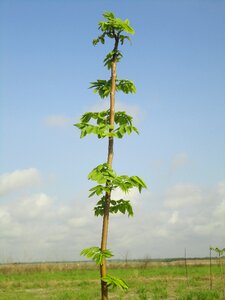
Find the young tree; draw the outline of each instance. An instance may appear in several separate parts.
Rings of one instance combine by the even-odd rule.
[[[220,269],[221,281],[222,283],[224,279],[223,272],[222,261],[221,259],[223,255],[225,252],[225,248],[221,248],[221,249],[217,247],[210,247],[210,254],[212,250],[213,251],[217,253],[218,255]],[[224,286],[223,293],[225,293],[225,284]]]
[[[108,299],[108,286],[118,286],[124,289],[128,288],[127,284],[122,279],[116,278],[107,273],[106,266],[106,259],[113,256],[112,252],[107,248],[109,217],[109,213],[114,214],[120,212],[129,216],[133,216],[133,210],[130,201],[122,199],[116,200],[111,197],[112,193],[115,189],[119,189],[125,193],[129,192],[131,188],[138,188],[140,193],[142,189],[147,187],[144,182],[139,176],[130,176],[124,175],[118,176],[112,168],[114,145],[114,138],[122,138],[125,134],[138,133],[138,129],[132,125],[132,117],[123,111],[115,112],[115,94],[120,91],[127,94],[136,92],[135,84],[131,81],[126,79],[118,79],[116,70],[117,64],[123,56],[119,48],[126,40],[130,41],[130,36],[127,34],[134,34],[134,29],[131,27],[128,19],[123,20],[114,17],[113,12],[105,12],[103,15],[106,20],[98,23],[101,33],[93,42],[94,46],[100,43],[104,44],[106,38],[113,40],[114,44],[112,51],[108,53],[104,60],[104,65],[111,71],[111,76],[109,80],[99,80],[92,82],[90,87],[94,92],[99,94],[100,98],[110,98],[110,106],[108,110],[99,112],[86,112],[81,118],[79,123],[74,125],[81,130],[81,139],[88,134],[95,134],[99,139],[108,138],[108,150],[107,161],[93,169],[88,175],[88,179],[95,181],[97,185],[90,189],[90,193],[89,198],[96,195],[101,197],[94,208],[95,216],[102,216],[103,220],[102,227],[101,246],[84,249],[81,254],[95,261],[100,267],[102,300]]]

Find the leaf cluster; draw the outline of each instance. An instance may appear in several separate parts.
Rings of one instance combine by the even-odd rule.
[[[99,112],[88,112],[83,115],[80,120],[81,122],[73,125],[81,130],[80,138],[84,137],[88,134],[96,134],[99,139],[112,136],[113,137],[122,138],[126,134],[130,134],[133,132],[139,133],[136,127],[132,125],[132,117],[123,111],[119,111],[115,113],[115,120],[116,128],[111,129],[110,124],[110,110]],[[96,123],[94,124],[90,122]]]
[[[103,98],[108,97],[111,91],[111,79],[109,80],[98,80],[95,82],[91,82],[91,84],[90,88],[92,88],[94,89],[94,93],[98,93],[101,98]],[[133,82],[133,81],[125,79],[119,80],[120,79],[116,79],[116,91],[121,91],[126,94],[131,93],[136,93],[136,88]]]
[[[123,45],[125,39],[126,39],[130,40],[129,36],[125,35],[121,35],[122,31],[132,35],[136,32],[134,30],[130,25],[130,23],[128,19],[124,20],[124,21],[119,18],[115,18],[114,14],[111,12],[104,12],[103,17],[107,20],[105,21],[98,22],[99,28],[103,33],[95,39],[93,41],[93,45],[97,45],[100,41],[103,45],[105,42],[105,36],[112,38],[119,39],[119,40]]]
[[[107,34],[109,34],[109,37],[114,37],[112,30],[113,32],[113,29],[116,33],[118,32],[120,33],[124,31],[130,34],[134,34],[135,32],[133,28],[131,27],[128,19],[126,19],[123,21],[119,18],[115,18],[114,14],[111,12],[106,12],[102,15],[108,20],[105,22],[103,21],[99,22],[99,29],[100,29]]]
[[[115,18],[114,14],[111,12],[105,12],[103,15],[106,20],[106,21],[99,22],[99,28],[102,32],[103,33],[93,40],[93,44],[94,46],[98,44],[99,43],[104,44],[105,42],[105,37],[116,40],[115,41],[115,43],[113,51],[112,51],[108,54],[104,60],[104,65],[108,67],[109,70],[111,67],[112,61],[114,61],[119,62],[122,57],[122,53],[118,50],[118,46],[119,42],[122,46],[123,45],[125,40],[128,40],[131,44],[131,40],[129,36],[130,35],[126,35],[122,34],[124,32],[129,34],[133,34],[135,33],[134,29],[130,26],[130,23],[128,19],[124,20],[124,21],[118,18]]]
[[[86,248],[81,251],[80,255],[82,255],[88,258],[91,258],[93,262],[94,261],[95,261],[97,265],[102,265],[103,259],[106,258],[110,258],[114,255],[112,253],[109,249],[103,250],[101,250],[101,248],[94,246],[95,247]]]
[[[225,248],[220,249],[217,247],[210,247],[210,250],[212,250],[219,254],[219,256],[223,255],[224,252],[225,254]]]
[[[103,164],[99,165],[95,168],[89,173],[88,178],[98,183],[98,185],[88,190],[92,193],[88,196],[91,197],[95,195],[100,195],[104,193],[104,192],[109,193],[117,188],[119,188],[122,192],[127,193],[130,189],[134,188],[138,188],[139,192],[141,192],[143,188],[147,188],[146,184],[145,183],[140,177],[136,176],[130,176],[130,177],[126,175],[117,176],[116,172],[111,169],[106,162]]]
[[[118,176],[114,179],[112,183],[113,185],[113,189],[118,188],[122,191],[126,193],[129,192],[130,189],[134,188],[138,188],[138,189],[141,194],[142,189],[147,187],[145,183],[140,177],[136,176],[132,176],[130,177],[126,175],[121,175],[123,176]]]
[[[113,169],[109,167],[107,163],[102,163],[104,164],[101,164],[96,167],[89,173],[88,178],[89,180],[93,180],[100,184],[103,184],[107,182],[107,181],[111,181],[115,179],[116,178],[116,174],[114,170],[113,172]]]
[[[103,59],[104,66],[107,66],[108,70],[111,68],[112,62],[114,60],[117,62],[119,62],[123,56],[121,52],[122,51],[117,50],[119,49],[115,49],[113,50],[107,54],[104,60]]]
[[[123,280],[119,278],[113,276],[109,274],[105,275],[107,276],[101,278],[102,281],[106,282],[108,287],[113,287],[111,288],[119,287],[124,290],[127,290],[128,288],[128,287],[127,283]]]
[[[133,216],[133,209],[131,205],[129,200],[125,200],[121,199],[119,200],[110,200],[110,205],[109,212],[113,214],[120,212],[124,214],[127,213],[129,217],[132,216]],[[104,196],[97,202],[97,206],[94,209],[95,216],[103,216],[104,214],[105,200],[105,196]]]

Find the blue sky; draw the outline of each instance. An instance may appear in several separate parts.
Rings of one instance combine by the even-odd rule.
[[[79,252],[84,247],[99,244],[101,221],[92,215],[93,200],[88,199],[88,190],[93,184],[87,180],[87,174],[97,165],[105,161],[107,153],[107,142],[90,137],[80,140],[78,130],[73,126],[85,111],[106,109],[108,101],[100,99],[88,89],[90,82],[99,79],[108,79],[110,75],[102,63],[105,56],[111,49],[112,43],[93,47],[91,41],[99,34],[97,25],[105,11],[113,11],[118,18],[129,19],[136,32],[132,39],[132,47],[128,44],[121,47],[124,57],[118,67],[118,77],[133,80],[137,88],[137,95],[117,94],[117,108],[125,110],[134,116],[135,125],[139,128],[140,136],[130,136],[115,142],[114,168],[119,174],[138,175],[145,180],[149,188],[140,196],[133,190],[130,195],[136,213],[133,219],[122,216],[111,216],[109,246],[118,258],[122,258],[129,253],[129,258],[182,256],[186,247],[188,256],[207,256],[209,245],[225,246],[225,161],[224,157],[225,141],[225,56],[225,1],[210,1],[162,1],[99,1],[95,0],[71,1],[23,1],[0,1],[0,97],[1,154],[0,159],[0,203],[1,261],[80,259]]]

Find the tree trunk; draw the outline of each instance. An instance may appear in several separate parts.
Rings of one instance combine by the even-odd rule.
[[[116,81],[116,57],[114,57],[111,67],[111,82],[110,103],[110,127],[109,131],[112,132],[114,128],[115,105],[115,101]],[[110,205],[111,193],[106,193],[105,198],[105,203],[102,228],[101,250],[102,251],[107,249],[108,228],[109,220],[109,213]],[[108,155],[107,162],[110,168],[111,166],[112,168],[113,154],[113,144],[114,140],[112,136],[110,136],[108,142]],[[108,284],[103,281],[101,281],[101,286],[102,300],[108,300],[108,289],[107,285]],[[104,258],[102,264],[100,267],[100,271],[101,277],[105,277],[107,273],[106,268],[106,261]]]

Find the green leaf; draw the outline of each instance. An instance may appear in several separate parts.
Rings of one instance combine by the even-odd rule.
[[[115,189],[116,188],[120,188],[123,192],[127,193],[130,189],[134,187],[134,185],[130,179],[127,175],[121,175],[123,176],[118,176],[114,179],[112,183]]]
[[[102,98],[108,97],[109,93],[110,95],[111,87],[111,80],[105,81],[107,80],[98,80],[95,82],[91,82],[91,86],[89,88],[95,89],[94,90],[94,92],[100,94],[98,95]]]
[[[113,31],[114,29],[114,33],[120,33],[124,31],[130,34],[134,34],[134,29],[130,26],[129,21],[130,20],[126,19],[125,22],[118,18],[115,18],[113,14],[108,12],[107,12],[102,15],[107,19],[107,22],[99,22],[99,28],[104,32],[110,37],[114,36],[113,35]]]
[[[100,184],[105,183],[112,180],[116,177],[116,173],[109,167],[107,163],[105,163],[100,165],[99,165],[90,172],[88,176],[88,179],[95,181]]]
[[[94,38],[92,42],[94,46],[98,44],[99,43],[99,39],[97,37],[95,40]]]
[[[77,128],[81,130],[81,138],[85,137],[88,134],[96,134],[99,139],[107,137],[112,136],[119,138],[123,138],[124,134],[129,134],[133,132],[139,133],[136,127],[132,126],[132,116],[129,115],[122,111],[115,112],[115,128],[110,131],[110,110],[105,111],[97,112],[88,112],[83,115],[80,120],[80,123],[74,124]]]
[[[146,184],[145,183],[140,177],[136,176],[131,176],[130,178],[131,180],[134,184],[139,190],[140,193],[142,189],[143,188],[147,188]]]
[[[94,134],[98,136],[98,138],[103,138],[107,136],[109,136],[109,110],[105,111],[99,112],[88,112],[83,115],[80,120],[80,123],[74,124],[74,126],[75,126],[81,130],[81,138],[87,135],[88,134]],[[97,124],[96,125],[91,123],[95,122]]]
[[[109,192],[114,189],[117,188],[121,189],[123,192],[127,193],[130,189],[135,187],[138,188],[139,192],[141,192],[143,188],[147,188],[146,184],[145,183],[140,177],[136,176],[132,176],[130,177],[126,175],[118,176],[117,175],[113,169],[109,167],[107,163],[106,163],[99,165],[92,170],[88,175],[88,179],[95,181],[99,184],[91,189],[89,190],[92,192],[89,197],[93,196],[94,194],[99,195],[103,193],[105,190],[105,192]],[[108,185],[104,186],[100,184],[106,184]]]
[[[82,250],[80,254],[81,255],[92,259],[92,261],[95,261],[97,265],[102,265],[103,259],[107,258],[111,258],[113,256],[112,252],[108,249],[102,251],[101,248],[95,246],[93,247],[87,248]]]
[[[110,193],[111,190],[110,187],[105,186],[101,185],[96,185],[98,186],[93,187],[88,191],[92,192],[89,194],[89,198],[95,195],[99,196],[100,195],[104,193]]]
[[[124,20],[124,21],[118,18],[115,18],[114,14],[110,12],[107,12],[102,15],[107,20],[105,21],[98,22],[99,28],[102,32],[102,35],[92,41],[94,46],[98,44],[100,41],[103,45],[105,41],[105,36],[106,36],[111,39],[118,40],[122,45],[126,39],[127,40],[131,42],[130,37],[127,35],[121,34],[124,32],[129,34],[133,34],[135,33],[134,29],[130,26],[130,23],[128,19]],[[118,50],[118,49],[113,53],[111,53],[105,58],[104,62],[106,66],[110,69],[112,61],[112,57],[118,61],[121,59],[122,55]]]
[[[128,80],[123,79],[121,80],[117,79],[116,81],[117,83],[116,87],[118,91],[121,91],[127,94],[130,93],[136,93],[136,88],[133,82],[134,81]]]
[[[210,250],[212,250],[219,254],[219,256],[223,255],[224,252],[225,254],[225,248],[221,249],[220,249],[217,247],[210,247]]]
[[[112,68],[111,67],[112,62],[115,58],[116,62],[119,62],[123,56],[121,52],[118,50],[114,50],[110,52],[109,52],[105,58],[103,62],[104,62],[104,66],[107,66],[108,69]]]
[[[102,281],[107,283],[108,288],[109,287],[116,288],[114,287],[119,287],[124,290],[127,290],[128,288],[128,286],[125,281],[121,279],[116,277],[109,274],[105,275],[107,276],[101,278]]]
[[[94,247],[83,249],[80,254],[80,255],[85,256],[88,258],[92,257],[93,253],[97,253],[95,252],[99,251],[100,248],[95,246]]]
[[[147,188],[146,184],[145,183],[140,177],[136,176],[132,176],[130,177],[126,175],[121,175],[123,176],[117,176],[112,182],[113,188],[120,188],[123,192],[127,193],[130,189],[135,187],[138,188],[139,192],[141,192],[143,188]]]
[[[115,114],[115,123],[120,125],[124,125],[124,124],[128,125],[132,125],[132,118],[133,120],[132,116],[131,116],[127,114],[125,113],[127,112],[121,111],[117,111]]]
[[[120,138],[120,139],[124,137],[123,136],[118,130],[116,133],[115,131],[115,137]]]
[[[107,19],[114,19],[114,14],[111,12],[106,12],[102,14],[104,15],[103,16]]]
[[[119,212],[118,211],[124,214],[127,213],[128,215],[128,217],[133,216],[133,209],[131,205],[129,200],[125,200],[121,199],[119,200],[110,200],[110,206],[109,211],[111,214],[115,214]],[[105,196],[103,196],[99,202],[98,200],[96,207],[94,207],[94,210],[95,216],[101,216],[104,214],[105,200]]]
[[[124,42],[124,40],[128,40],[130,43],[131,45],[131,40],[129,36],[122,35],[121,34],[119,38],[122,46]]]

